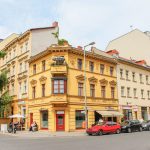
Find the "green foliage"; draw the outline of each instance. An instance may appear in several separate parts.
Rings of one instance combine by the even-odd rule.
[[[57,31],[56,33],[52,33],[55,37],[56,38],[58,39],[59,37],[59,32]]]
[[[59,41],[58,39],[58,45],[64,45],[65,42],[68,43],[68,41],[64,39],[60,39]]]
[[[0,58],[3,58],[6,54],[6,52],[2,51],[0,51]]]
[[[0,90],[2,93],[3,87],[5,87],[7,85],[8,81],[7,76],[7,72],[5,71],[6,72],[2,72],[0,75]]]
[[[7,117],[10,113],[11,111],[11,105],[12,97],[8,95],[10,94],[7,92],[3,94],[0,99],[0,116],[1,118],[4,117],[4,112]]]

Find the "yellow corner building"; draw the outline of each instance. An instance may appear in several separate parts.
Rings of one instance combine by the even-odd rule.
[[[68,45],[64,46],[53,45],[41,53],[40,53],[32,57],[29,61],[29,99],[27,103],[27,123],[29,127],[32,122],[35,121],[37,122],[39,130],[47,130],[52,132],[59,131],[73,131],[85,128],[85,114],[84,85],[84,51],[80,48],[74,48]],[[116,67],[116,61],[110,56],[103,52],[95,53],[94,47],[90,52],[86,52],[86,90],[87,98],[88,120],[88,126],[90,126],[96,122],[101,118],[104,120],[110,120],[119,121],[119,116],[120,116],[118,108],[117,88]]]

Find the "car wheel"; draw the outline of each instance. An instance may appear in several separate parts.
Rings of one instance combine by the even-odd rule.
[[[90,136],[93,134],[88,134]]]
[[[120,132],[120,129],[117,129],[116,132],[116,134],[120,134],[121,130]]]
[[[132,131],[131,128],[128,128],[127,131],[129,133],[133,132]]]
[[[103,131],[101,129],[98,134],[98,135],[102,136],[103,135]]]
[[[142,127],[140,127],[139,130],[141,133],[143,131]]]

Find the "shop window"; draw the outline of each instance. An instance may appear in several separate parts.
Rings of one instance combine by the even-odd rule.
[[[79,129],[84,128],[83,124],[85,121],[85,114],[83,110],[77,110],[75,113],[76,117],[75,115],[76,121],[76,129]]]
[[[48,111],[41,111],[41,129],[48,129]]]

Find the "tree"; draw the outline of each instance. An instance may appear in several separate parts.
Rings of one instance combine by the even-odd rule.
[[[8,111],[8,109],[10,113],[11,103],[11,98],[12,100],[11,95],[10,97],[8,91],[6,91],[1,95],[0,100],[0,117],[4,117],[4,111],[7,115]],[[8,83],[7,75],[7,71],[3,71],[0,75],[0,92],[2,93],[4,88]],[[4,51],[0,51],[0,58],[3,58],[6,54]]]

